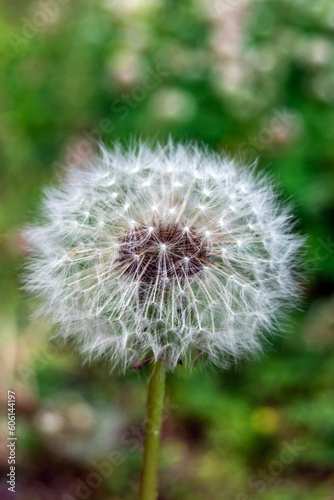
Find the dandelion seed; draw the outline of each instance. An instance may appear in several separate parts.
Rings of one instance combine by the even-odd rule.
[[[124,152],[118,147],[110,151],[105,150],[86,170],[72,168],[62,187],[48,189],[42,211],[46,223],[27,229],[27,235],[34,249],[26,272],[26,287],[40,297],[38,313],[58,327],[58,335],[75,343],[81,351],[90,357],[108,357],[112,366],[123,370],[132,365],[140,366],[145,359],[165,360],[171,370],[181,361],[188,367],[199,357],[225,368],[232,360],[247,357],[259,350],[266,332],[272,331],[280,318],[298,297],[299,287],[296,277],[302,238],[292,233],[290,212],[279,205],[268,180],[253,174],[252,170],[229,159],[193,146],[170,145],[165,147],[143,144]],[[110,189],[117,178],[117,192]],[[78,192],[82,200],[82,206],[78,208]],[[198,199],[205,196],[205,204]]]

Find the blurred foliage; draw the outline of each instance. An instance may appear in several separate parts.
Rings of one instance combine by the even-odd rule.
[[[169,379],[162,454],[161,499],[310,500],[332,500],[334,476],[334,380],[333,327],[334,237],[332,232],[334,209],[334,3],[330,0],[310,1],[200,0],[103,0],[45,0],[40,2],[3,0],[0,18],[0,156],[1,172],[0,195],[0,284],[2,395],[11,385],[18,393],[19,474],[18,481],[18,500],[75,498],[75,488],[86,488],[95,463],[104,461],[109,449],[119,451],[111,471],[99,486],[91,486],[90,499],[102,500],[137,498],[147,372],[131,373],[122,378],[109,374],[107,366],[81,366],[80,360],[69,350],[48,344],[44,326],[31,325],[28,319],[29,306],[19,290],[19,269],[27,250],[21,230],[37,211],[43,184],[55,181],[69,162],[81,164],[94,152],[96,140],[129,142],[135,137],[193,139],[252,161],[258,158],[259,168],[270,172],[280,183],[285,195],[295,203],[299,229],[308,236],[307,257],[309,273],[305,310],[297,314],[290,332],[274,339],[272,347],[257,362],[245,363],[226,373],[215,371],[184,373],[181,366]],[[0,452],[1,468],[7,472],[6,452]],[[0,418],[1,435],[6,435],[6,416]],[[0,483],[2,498],[6,498],[6,483]]]

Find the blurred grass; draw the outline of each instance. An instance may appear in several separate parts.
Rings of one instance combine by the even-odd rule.
[[[82,366],[76,355],[64,348],[49,348],[44,327],[29,324],[29,306],[19,290],[19,270],[27,249],[20,230],[37,212],[43,184],[53,182],[69,160],[80,164],[95,149],[95,140],[128,142],[134,137],[193,139],[251,160],[259,157],[259,168],[274,174],[286,196],[294,201],[301,231],[308,236],[307,256],[309,271],[305,310],[296,315],[289,335],[275,338],[272,347],[256,362],[243,364],[228,372],[184,373],[181,366],[169,380],[168,399],[177,407],[165,417],[160,498],[263,500],[331,500],[334,475],[333,326],[334,237],[333,233],[334,145],[334,6],[330,0],[317,3],[277,1],[217,2],[210,7],[203,1],[77,1],[59,2],[52,0],[48,2],[3,1],[0,17],[0,162],[1,166],[0,201],[0,291],[2,380],[3,394],[11,382],[19,395],[20,474],[18,481],[22,499],[54,499],[72,491],[79,477],[85,482],[93,466],[84,460],[93,452],[102,459],[106,452],[96,430],[104,419],[116,420],[121,413],[124,421],[113,437],[129,432],[127,443],[109,444],[121,450],[123,461],[90,497],[99,500],[136,498],[140,464],[140,446],[134,447],[132,431],[141,426],[145,408],[146,373],[128,374],[123,378],[108,374],[108,366]],[[284,445],[296,443],[303,449],[277,475],[269,468],[280,459]],[[54,444],[60,437],[69,443],[60,451]],[[0,455],[2,469],[7,470],[5,453]],[[0,423],[5,436],[6,420]],[[45,470],[45,459],[52,465]]]

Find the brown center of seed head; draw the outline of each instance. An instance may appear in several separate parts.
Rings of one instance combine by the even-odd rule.
[[[177,224],[166,224],[156,223],[151,226],[140,225],[128,231],[121,241],[119,248],[119,255],[117,261],[124,273],[143,283],[152,284],[166,283],[176,280],[182,282],[202,271],[209,257],[209,252],[201,236],[193,228],[184,228]]]

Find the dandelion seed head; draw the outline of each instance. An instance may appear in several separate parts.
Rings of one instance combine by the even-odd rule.
[[[68,176],[59,187],[46,189],[42,209],[44,223],[29,228],[25,233],[33,249],[25,275],[25,287],[38,296],[37,314],[57,327],[58,336],[73,342],[86,357],[106,357],[113,366],[125,370],[128,366],[139,364],[148,357],[166,360],[172,370],[180,360],[188,367],[199,356],[223,368],[235,360],[250,356],[260,350],[267,333],[276,330],[279,321],[300,294],[298,268],[303,239],[294,233],[289,210],[280,206],[270,181],[254,173],[254,169],[241,165],[231,159],[202,149],[194,145],[176,145],[171,142],[166,146],[152,146],[143,143],[125,151],[117,146],[111,151],[101,147],[101,152],[87,169],[71,168]]]

